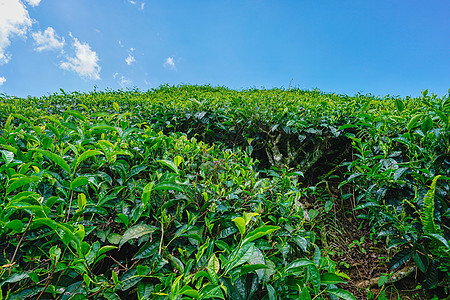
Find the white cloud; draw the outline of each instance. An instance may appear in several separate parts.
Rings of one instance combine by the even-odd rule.
[[[0,77],[0,86],[4,84],[5,81],[6,83],[6,78],[4,77]]]
[[[128,64],[126,65],[131,65],[132,63],[136,61],[133,55],[129,54],[129,55],[125,60],[125,62]]]
[[[172,57],[168,57],[163,65],[164,67],[169,68],[172,70],[176,70],[176,67],[174,62],[174,58]]]
[[[25,36],[25,35],[32,24],[32,21],[24,5],[18,0],[0,0],[0,65],[6,63],[11,59],[11,55],[6,52],[6,48],[10,45],[10,38],[14,36]]]
[[[129,54],[127,58],[126,57],[125,62],[128,64],[126,65],[130,65],[136,61],[134,55],[133,57],[132,52],[136,49],[134,48],[130,48]]]
[[[34,49],[39,52],[40,52],[44,50],[61,49],[62,49],[65,43],[65,39],[58,36],[55,31],[52,27],[48,27],[43,33],[40,31],[33,33],[32,36],[34,40],[37,47]]]
[[[122,47],[123,49],[124,46],[121,40],[118,41],[118,42],[121,48]]]
[[[139,1],[132,0],[128,0],[128,4],[129,3],[133,5],[138,6],[139,11],[140,10],[144,10],[145,4],[145,2],[143,1],[139,3],[137,2]]]
[[[41,1],[42,0],[25,0],[27,1],[29,5],[34,6],[32,7],[38,6]]]
[[[73,37],[74,40],[73,45],[76,51],[76,57],[68,57],[66,62],[63,62],[59,65],[62,69],[75,71],[79,76],[84,77],[95,80],[100,80],[100,75],[99,75],[101,68],[98,64],[98,57],[96,52],[91,50],[90,46],[86,43],[80,43],[78,39]]]
[[[116,73],[113,74],[113,78],[116,79],[118,79],[118,82],[122,89],[123,88],[128,87],[132,85],[132,80],[128,79],[124,76],[116,72]]]

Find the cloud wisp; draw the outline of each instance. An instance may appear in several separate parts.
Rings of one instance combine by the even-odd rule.
[[[166,68],[170,68],[172,70],[176,70],[175,61],[174,63],[174,58],[172,57],[168,57],[164,63],[163,66]]]
[[[130,65],[135,62],[136,62],[136,60],[134,56],[133,57],[132,53],[135,49],[134,48],[130,48],[129,54],[127,58],[126,57],[125,62],[128,64],[126,65]]]
[[[65,39],[63,37],[61,38],[57,35],[55,31],[52,27],[48,27],[44,32],[39,31],[31,34],[35,42],[36,46],[35,50],[39,52],[46,50],[56,50],[60,49],[62,52],[62,48],[63,48],[65,43]]]
[[[34,7],[38,6],[40,4],[41,0],[26,0],[26,2],[30,5]]]
[[[2,76],[0,78],[0,86],[4,84],[6,82],[6,78]]]
[[[98,64],[98,57],[97,53],[90,48],[89,44],[79,42],[79,40],[71,35],[74,40],[73,45],[75,49],[75,57],[68,57],[66,61],[61,63],[60,66],[63,69],[72,71],[77,72],[79,76],[90,79],[96,80],[100,80],[100,72],[101,68]]]
[[[11,58],[11,54],[7,53],[6,50],[10,43],[10,39],[14,36],[25,36],[32,24],[32,21],[24,5],[18,0],[2,0],[0,3],[0,65],[8,63]]]
[[[131,5],[137,6],[139,10],[144,10],[145,6],[145,2],[144,1],[128,0],[128,3],[133,4]]]
[[[125,59],[125,63],[126,61],[127,65],[131,65],[132,63],[136,62],[136,61],[133,55],[132,54],[128,54],[130,55]]]
[[[132,80],[131,80],[127,78],[123,75],[117,72],[113,74],[113,78],[116,79],[118,79],[118,82],[122,89],[128,87],[129,87],[133,84]]]

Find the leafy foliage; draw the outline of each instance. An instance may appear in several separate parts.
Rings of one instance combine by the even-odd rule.
[[[288,298],[299,293],[313,295],[336,290],[335,283],[342,283],[335,265],[328,257],[322,257],[317,249],[315,234],[302,224],[303,211],[294,204],[294,196],[286,199],[285,195],[296,191],[298,175],[281,170],[273,171],[274,177],[261,177],[255,162],[244,150],[224,150],[178,133],[164,134],[123,114],[81,113],[66,110],[64,114],[37,117],[9,116],[0,140],[2,146],[0,232],[2,246],[0,275],[3,297],[8,299],[39,298],[98,298],[115,299],[132,297],[158,299],[190,299],[276,297]],[[300,260],[309,263],[302,266],[296,264]]]
[[[116,299],[134,297],[141,299],[223,299],[354,298],[344,287],[345,276],[323,250],[317,229],[319,210],[304,208],[298,200],[307,193],[317,193],[318,184],[328,185],[332,177],[340,179],[340,188],[352,187],[360,218],[371,225],[378,238],[385,241],[393,254],[389,265],[394,269],[411,260],[425,276],[424,288],[434,288],[449,279],[450,271],[449,184],[450,162],[449,97],[440,98],[425,91],[420,98],[375,97],[368,95],[348,96],[293,89],[253,90],[238,91],[207,86],[162,86],[146,93],[136,90],[54,94],[47,97],[25,99],[3,96],[0,105],[0,271],[1,297],[8,299],[39,298],[75,299],[80,298]],[[331,212],[335,199],[324,199],[323,212]]]

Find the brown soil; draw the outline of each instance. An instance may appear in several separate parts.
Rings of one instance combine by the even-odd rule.
[[[421,276],[414,271],[404,278],[392,284],[388,284],[378,287],[378,278],[384,274],[392,273],[388,268],[388,258],[391,258],[395,253],[388,251],[384,241],[376,240],[375,234],[371,240],[371,233],[370,226],[367,221],[364,222],[356,217],[358,213],[353,210],[355,206],[351,198],[345,203],[336,203],[341,196],[341,192],[336,189],[331,188],[327,190],[328,194],[333,194],[334,204],[334,211],[330,211],[329,214],[322,225],[321,240],[325,250],[337,264],[337,268],[342,272],[348,275],[350,279],[347,285],[342,287],[350,291],[358,299],[432,299],[436,292],[438,293],[438,299],[443,299],[449,295],[444,295],[438,291],[428,291],[421,289],[415,289],[419,284],[417,276]]]

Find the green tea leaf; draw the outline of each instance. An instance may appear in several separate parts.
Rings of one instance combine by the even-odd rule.
[[[214,253],[209,260],[207,265],[207,269],[208,268],[215,272],[215,273],[219,273],[220,267],[220,262],[217,257],[216,257]]]
[[[14,158],[14,153],[10,151],[4,150],[0,150],[1,153],[3,158],[6,163],[6,165],[9,165],[12,161]]]
[[[405,106],[404,105],[403,101],[399,99],[395,99],[395,101],[394,99],[395,105],[397,109],[400,113],[403,112]]]
[[[182,186],[174,183],[164,182],[160,183],[159,183],[153,187],[153,190],[171,190],[180,192],[184,192],[184,190]]]
[[[12,220],[8,222],[5,224],[6,228],[8,228],[14,230],[18,232],[22,232],[23,227],[23,223],[19,220],[15,219],[17,220]]]
[[[103,154],[103,153],[97,150],[87,150],[78,157],[75,164],[74,169],[75,170],[81,162],[91,157],[96,155],[100,155]]]
[[[393,257],[389,263],[389,269],[392,270],[393,270],[399,267],[404,263],[408,261],[411,257],[413,253],[413,249],[411,248],[407,248],[409,249],[405,249],[399,252]]]
[[[433,121],[428,115],[423,121],[421,127],[422,132],[425,134],[432,129],[433,125]]]
[[[410,121],[407,126],[407,130],[410,131],[411,131],[412,127],[413,129],[414,127],[421,118],[422,118],[423,114],[421,112],[420,114],[416,114]]]
[[[86,121],[86,117],[84,115],[77,111],[71,110],[67,110],[63,112],[63,115],[67,115],[67,114],[72,116],[82,121]]]
[[[318,269],[320,265],[321,256],[321,252],[319,248],[320,247],[315,246],[314,256],[313,258],[314,264],[315,264]]]
[[[355,296],[354,296],[348,291],[342,289],[336,288],[334,289],[329,289],[328,292],[332,295],[336,296],[345,300],[357,300]]]
[[[65,171],[70,174],[70,168],[66,161],[61,157],[58,155],[47,150],[46,150],[34,148],[29,150],[31,151],[35,151],[40,153],[46,156],[47,157],[62,168]]]
[[[317,294],[320,290],[321,280],[320,274],[318,268],[314,265],[309,265],[308,267],[308,271],[311,277],[310,277],[315,291]]]
[[[281,227],[277,226],[268,225],[264,225],[260,227],[259,227],[251,232],[248,233],[244,239],[242,243],[244,244],[245,243],[250,242],[268,234],[269,234],[279,229]],[[234,221],[234,219],[232,220],[236,223],[238,221]],[[245,230],[245,225],[244,227],[244,232]],[[243,234],[242,231],[241,234]]]
[[[238,229],[242,236],[245,232],[245,220],[241,217],[237,217],[231,220],[236,224],[236,225]]]
[[[18,188],[33,182],[39,181],[42,178],[35,176],[31,176],[29,177],[24,177],[16,179],[8,186],[7,191],[8,194],[17,189],[19,189]]]
[[[333,273],[325,273],[321,274],[321,280],[322,284],[334,284],[345,283],[345,281],[341,279],[341,277]]]
[[[413,256],[414,261],[419,269],[424,273],[425,273],[428,268],[428,260],[427,256],[420,253],[416,251]]]
[[[161,164],[162,165],[167,167],[177,174],[179,173],[179,171],[177,165],[175,165],[175,163],[171,161],[167,160],[157,160],[156,162]]]
[[[87,201],[86,199],[86,195],[84,193],[80,193],[79,195],[78,193],[78,210],[84,210],[84,209],[86,206]]]
[[[127,230],[125,232],[121,238],[119,242],[119,247],[120,247],[125,243],[131,239],[139,238],[140,237],[144,235],[152,233],[158,229],[157,227],[145,224],[138,224],[131,227]]]
[[[230,255],[229,259],[229,263],[228,270],[230,270],[239,266],[247,262],[252,256],[255,248],[253,243],[249,243],[245,244],[236,250]]]
[[[424,233],[432,233],[432,234],[436,233],[436,226],[434,220],[434,214],[435,208],[434,199],[437,181],[441,175],[437,175],[433,180],[429,190],[426,194],[423,200],[423,210],[420,215],[420,218],[422,222],[423,226]]]
[[[439,242],[443,245],[448,249],[450,248],[448,241],[441,235],[439,234],[428,233],[428,234],[424,235],[430,237],[435,240]]]
[[[80,186],[87,185],[89,182],[88,178],[84,176],[79,176],[72,181],[70,185],[71,190],[72,190]]]
[[[307,266],[313,265],[315,264],[311,261],[307,259],[298,259],[289,264],[285,271],[286,276],[287,275],[290,275],[296,272],[297,272]]]

